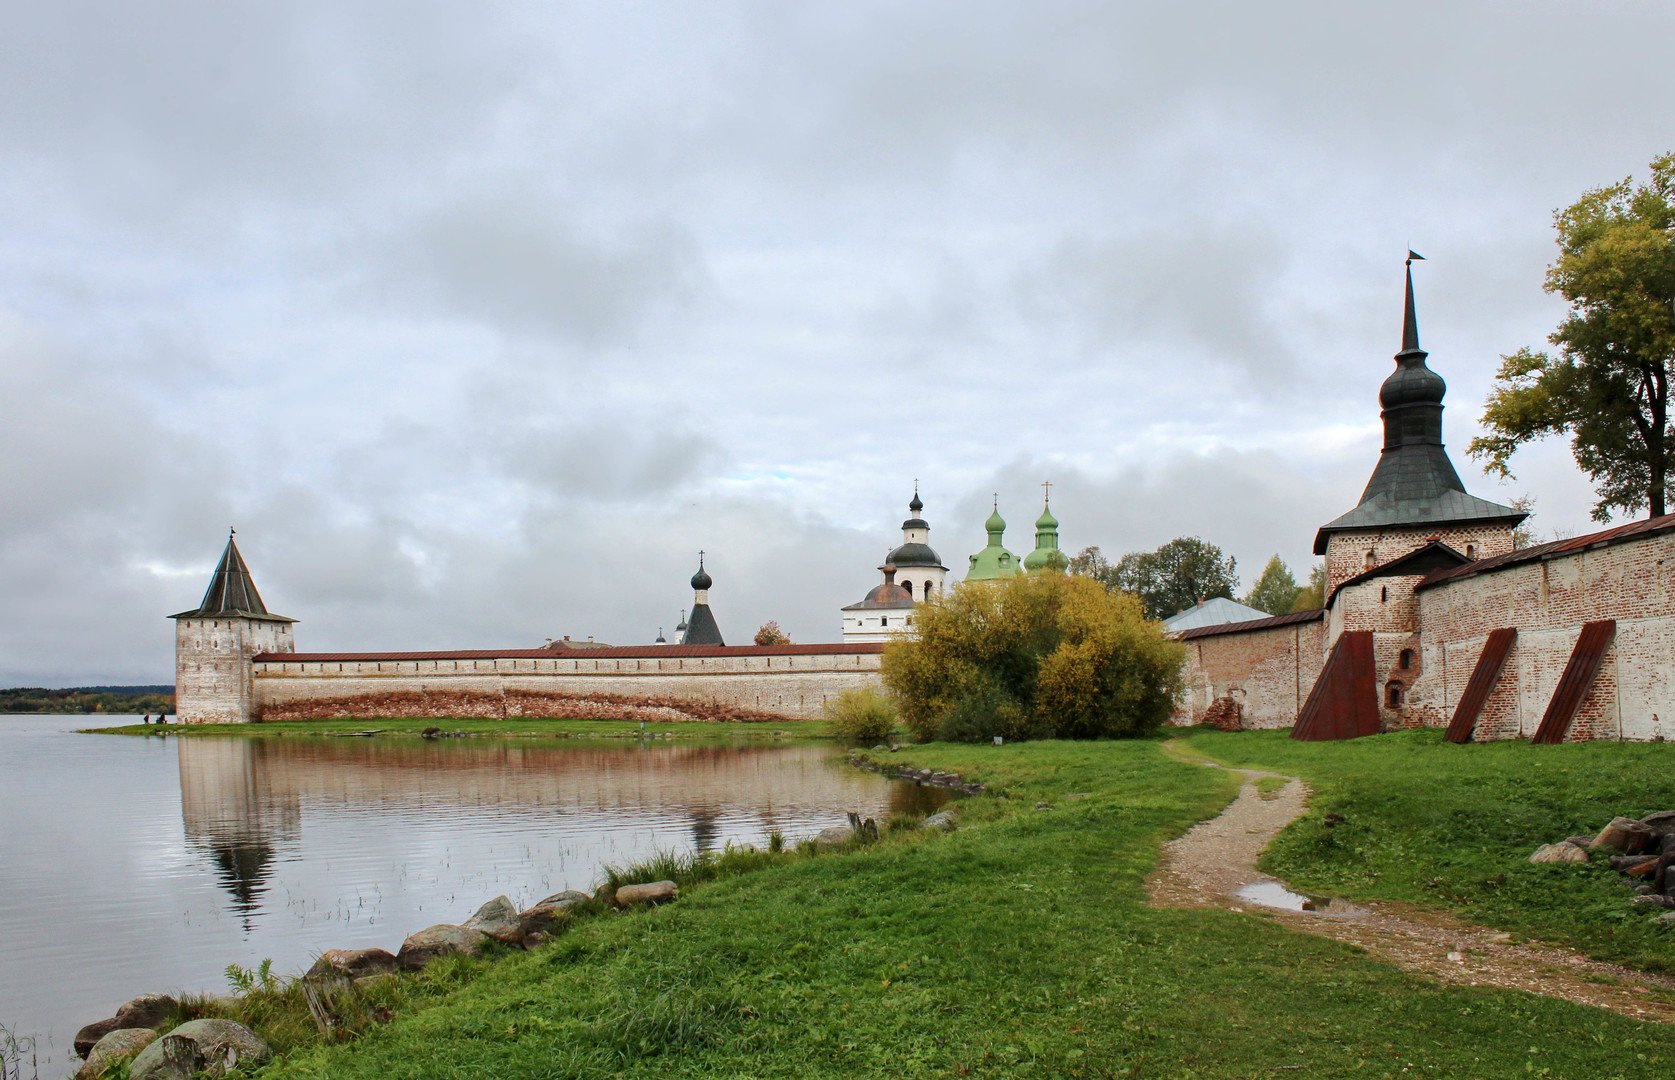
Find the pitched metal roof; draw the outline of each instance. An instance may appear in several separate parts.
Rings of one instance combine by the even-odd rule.
[[[724,646],[664,645],[616,646],[581,650],[553,647],[530,649],[412,651],[400,652],[355,652],[263,653],[252,658],[259,662],[334,662],[472,660],[567,659],[588,660],[708,658],[875,654],[884,650],[883,642],[851,643],[825,644],[785,644],[769,646]]]
[[[233,617],[266,621],[293,622],[298,620],[272,614],[266,608],[255,586],[251,575],[236,545],[234,535],[230,532],[228,541],[199,607],[170,616],[175,619]]]
[[[1410,263],[1407,274],[1402,350],[1396,356],[1397,369],[1382,384],[1380,398],[1385,443],[1378,463],[1356,507],[1320,528],[1314,543],[1314,554],[1324,554],[1330,533],[1401,526],[1503,522],[1510,527],[1528,517],[1525,512],[1470,495],[1465,490],[1442,442],[1442,402],[1446,388],[1443,379],[1426,366],[1427,353],[1419,347]]]
[[[1214,597],[1201,602],[1163,620],[1164,627],[1171,632],[1208,626],[1270,618],[1270,613],[1237,602],[1225,597]]]
[[[1376,578],[1396,576],[1423,576],[1440,569],[1450,569],[1472,563],[1472,559],[1438,539],[1434,538],[1419,548],[1342,581],[1326,598],[1326,607],[1330,608],[1335,597],[1344,589]]]
[[[708,604],[696,604],[688,618],[688,625],[681,642],[682,645],[697,645],[720,646],[725,644],[719,627]]]
[[[1324,608],[1241,622],[1206,626],[1186,630],[1174,634],[1175,639],[1184,641],[1227,634],[1252,632],[1319,621],[1325,617]]]
[[[1472,562],[1453,568],[1443,568],[1432,571],[1415,587],[1417,591],[1452,581],[1498,571],[1527,563],[1563,557],[1580,551],[1607,546],[1675,531],[1675,514],[1666,514],[1580,536],[1519,549],[1506,554]]]

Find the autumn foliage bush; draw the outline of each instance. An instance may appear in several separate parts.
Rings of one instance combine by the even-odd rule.
[[[838,697],[826,703],[823,710],[831,732],[839,740],[850,745],[869,746],[888,742],[897,720],[897,709],[887,696],[870,687],[843,691]]]
[[[1166,637],[1160,624],[1145,618],[1139,600],[1087,578],[1046,572],[1004,580],[963,584],[916,611],[916,635],[889,643],[883,657],[883,677],[909,730],[920,740],[985,741],[997,735],[1008,739],[1129,737],[1154,733],[1170,715],[1180,684],[1184,649]]]

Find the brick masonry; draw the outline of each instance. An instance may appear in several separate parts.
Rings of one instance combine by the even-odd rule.
[[[1664,532],[1603,543],[1477,571],[1470,568],[1427,584],[1417,576],[1374,577],[1338,590],[1323,622],[1189,639],[1185,689],[1176,722],[1227,722],[1230,710],[1218,700],[1231,698],[1243,728],[1292,726],[1334,640],[1346,629],[1372,630],[1383,727],[1447,726],[1491,630],[1515,627],[1518,637],[1476,726],[1476,739],[1531,737],[1540,722],[1585,622],[1613,618],[1617,633],[1570,730],[1569,738],[1675,739],[1675,533]],[[1440,534],[1435,530],[1395,530],[1363,535],[1328,555],[1329,580],[1335,563],[1338,584],[1365,570],[1364,551],[1376,549],[1380,563],[1400,557]],[[1505,527],[1441,531],[1443,542],[1486,559],[1511,550]]]

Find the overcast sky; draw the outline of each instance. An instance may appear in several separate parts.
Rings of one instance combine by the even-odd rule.
[[[936,550],[961,574],[996,491],[1014,551],[1027,551],[1046,479],[1068,552],[1096,544],[1112,556],[1196,533],[1236,556],[1245,586],[1276,551],[1305,577],[1315,528],[1353,506],[1379,454],[1378,388],[1399,345],[1403,252],[1415,247],[1422,341],[1449,386],[1446,437],[1469,490],[1498,502],[1533,493],[1539,533],[1588,531],[1591,491],[1561,442],[1521,452],[1512,484],[1488,479],[1464,456],[1500,354],[1543,341],[1564,308],[1541,290],[1555,209],[1675,148],[1675,8],[1666,3],[1216,4],[530,4],[17,3],[0,17],[0,685],[169,681],[173,612],[195,606],[232,524],[270,609],[295,617],[302,650],[531,646],[564,634],[640,644],[677,621],[701,547],[716,580],[711,603],[731,643],[773,617],[799,642],[837,639],[840,608],[873,586],[918,477]]]

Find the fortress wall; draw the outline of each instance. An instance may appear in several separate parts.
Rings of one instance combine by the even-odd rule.
[[[1512,550],[1512,528],[1503,522],[1496,524],[1458,526],[1412,526],[1339,533],[1329,535],[1325,559],[1327,595],[1331,594],[1340,584],[1368,569],[1367,552],[1372,551],[1377,565],[1383,565],[1421,548],[1434,538],[1475,559],[1484,559],[1506,554]]]
[[[1616,637],[1604,656],[1600,674],[1571,727],[1570,738],[1675,738],[1675,547],[1675,534],[1668,533],[1577,551],[1439,583],[1418,592],[1424,674],[1413,690],[1435,701],[1437,715],[1427,723],[1446,723],[1462,694],[1489,632],[1500,627],[1516,627],[1518,636],[1499,681],[1478,722],[1476,738],[1529,737],[1537,729],[1585,621],[1616,619]]]
[[[253,697],[250,657],[258,654],[290,652],[294,647],[291,623],[240,618],[183,618],[175,619],[176,647],[175,675],[177,720],[182,723],[241,722],[250,716]]]
[[[1424,671],[1417,632],[1420,615],[1415,588],[1424,575],[1394,575],[1372,578],[1340,590],[1332,600],[1326,644],[1327,651],[1345,629],[1373,631],[1374,670],[1382,727],[1386,730],[1416,726],[1433,719],[1436,709],[1425,704],[1423,688],[1416,697],[1414,688]],[[1398,706],[1390,705],[1392,687],[1398,692]]]
[[[706,719],[757,720],[818,717],[825,702],[848,689],[878,685],[881,655],[877,652],[701,657],[441,659],[408,660],[376,659],[313,661],[264,660],[254,664],[255,716],[261,720],[390,715],[615,717],[655,720]]]
[[[1249,631],[1197,637],[1183,641],[1188,653],[1183,673],[1184,691],[1173,718],[1174,723],[1205,723],[1208,714],[1226,715],[1229,701],[1238,707],[1242,728],[1283,728],[1293,725],[1321,670],[1324,644],[1324,621],[1318,620]]]

